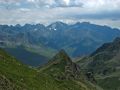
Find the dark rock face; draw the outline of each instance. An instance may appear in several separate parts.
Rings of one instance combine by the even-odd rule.
[[[87,79],[93,83],[96,83],[95,76],[94,78],[94,73],[92,72],[87,72],[86,75]]]
[[[0,90],[11,90],[15,89],[13,84],[4,76],[1,76],[0,74]]]
[[[88,69],[94,70],[93,71],[98,73],[101,74],[105,75],[112,72],[115,72],[118,65],[119,67],[120,63],[119,62],[120,58],[118,57],[120,54],[120,38],[117,38],[112,42],[104,44],[93,53],[90,55],[89,59],[93,60],[92,61],[90,64],[89,62]]]
[[[79,78],[80,73],[80,69],[75,63],[71,63],[71,64],[65,66],[65,74],[67,79],[70,79],[71,77],[76,79]]]
[[[55,75],[56,79],[60,80],[65,79],[75,79],[79,78],[80,73],[80,69],[79,66],[72,62],[73,61],[69,58],[71,57],[68,57],[68,56],[64,50],[62,50],[57,54],[50,60],[49,64],[48,64],[50,68],[49,69],[51,70],[48,70],[52,72],[50,72],[54,77]],[[53,72],[59,72],[57,74]]]

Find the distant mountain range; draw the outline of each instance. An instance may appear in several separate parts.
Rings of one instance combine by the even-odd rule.
[[[100,46],[104,43],[107,42],[111,41],[115,38],[119,36],[120,36],[120,30],[115,28],[111,28],[107,26],[103,26],[92,24],[88,22],[81,22],[83,23],[78,22],[72,25],[69,25],[65,23],[61,22],[56,22],[46,26],[45,26],[41,24],[32,25],[30,24],[26,24],[23,26],[22,26],[18,24],[14,26],[2,25],[0,25],[0,46],[6,48],[15,48],[21,46],[25,49],[31,52],[37,53],[44,57],[51,58],[57,51],[61,49],[65,49],[71,57],[77,57],[85,55],[88,55],[94,51]]]

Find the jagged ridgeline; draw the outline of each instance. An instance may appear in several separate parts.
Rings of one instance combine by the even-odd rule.
[[[56,77],[56,79],[64,80],[65,79],[75,79],[76,77],[76,79],[80,78],[80,69],[78,65],[72,62],[72,61],[65,51],[63,50],[62,50],[54,56],[48,63],[44,69],[43,67],[44,72],[47,72],[52,75]]]
[[[78,62],[81,68],[82,67],[84,69],[85,69],[94,73],[99,85],[103,87],[106,90],[120,90],[120,38],[118,38],[120,37],[116,38],[113,42],[107,43],[104,44],[89,56],[90,57],[84,57],[86,58],[82,59]]]
[[[13,57],[9,55],[1,49],[0,50],[0,90],[97,90],[95,86],[89,82],[80,74],[80,70],[78,66],[74,63],[71,60],[63,50],[58,53],[48,64],[41,68],[35,69],[29,67],[19,62]],[[80,78],[82,79],[79,79]]]
[[[90,70],[94,70],[92,71],[99,74],[107,74],[117,71],[115,70],[119,70],[120,62],[120,56],[119,58],[120,54],[120,38],[116,38],[113,42],[107,43],[104,44],[89,56],[89,60],[90,60],[92,61],[88,64],[87,68]]]
[[[103,26],[92,24],[88,22],[78,22],[72,25],[67,24],[62,22],[55,22],[47,26],[45,26],[41,24],[31,25],[33,24],[26,24],[22,26],[20,25],[19,24],[14,26],[10,25],[11,26],[5,25],[0,25],[0,46],[6,47],[8,48],[7,50],[12,47],[13,48],[14,46],[14,48],[21,45],[25,47],[25,49],[30,50],[28,51],[36,52],[43,56],[52,58],[51,57],[53,53],[56,53],[56,51],[62,48],[64,48],[68,53],[70,55],[73,57],[85,55],[87,55],[91,53],[102,44],[106,42],[108,42],[114,39],[115,37],[120,36],[120,30],[118,29],[112,28],[107,26]],[[8,51],[12,51],[12,48],[11,50]]]

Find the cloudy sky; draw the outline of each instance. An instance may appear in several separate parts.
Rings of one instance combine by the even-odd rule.
[[[120,0],[0,0],[0,24],[16,24],[35,23],[39,23],[48,24],[57,21],[62,21],[68,23],[74,23],[80,21],[80,22],[84,21],[88,21],[92,23],[104,25],[108,25],[112,27],[116,27],[120,28]]]

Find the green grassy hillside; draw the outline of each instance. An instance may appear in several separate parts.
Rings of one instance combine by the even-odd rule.
[[[84,80],[78,81],[80,80],[70,79],[57,79],[54,77],[55,73],[60,73],[58,72],[63,73],[64,71],[64,69],[65,65],[67,64],[60,65],[61,63],[56,67],[48,67],[49,65],[44,66],[43,68],[35,69],[29,67],[25,65],[24,65],[16,60],[15,59],[15,58],[9,55],[1,49],[0,50],[0,90],[96,90],[94,85],[83,79]],[[56,71],[55,69],[59,69],[59,72]],[[65,58],[64,60],[66,60]],[[50,70],[54,70],[52,71]],[[55,72],[54,71],[55,70]]]

